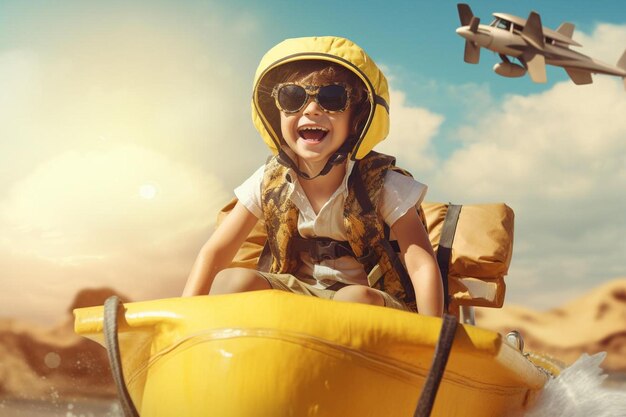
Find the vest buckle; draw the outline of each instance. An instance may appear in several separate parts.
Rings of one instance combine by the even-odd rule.
[[[325,261],[334,259],[338,258],[337,249],[338,245],[337,241],[330,240],[328,241],[318,241],[316,245],[312,245],[310,248],[315,250],[310,250],[309,254],[313,260],[318,261]]]
[[[343,256],[355,256],[348,243],[326,238],[310,238],[294,237],[292,249],[296,252],[304,252],[308,254],[313,262],[325,261],[339,258]]]

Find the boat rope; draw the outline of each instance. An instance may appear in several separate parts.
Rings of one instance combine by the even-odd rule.
[[[104,308],[104,329],[103,329],[108,356],[113,378],[118,393],[124,417],[140,417],[133,403],[125,383],[121,362],[121,358],[118,335],[118,323],[119,311],[125,311],[122,304],[117,296],[111,296],[105,301]]]
[[[451,350],[458,322],[456,316],[444,314],[442,324],[438,341],[436,345],[432,365],[423,387],[414,415],[414,417],[429,417],[431,413],[439,386],[442,379]]]

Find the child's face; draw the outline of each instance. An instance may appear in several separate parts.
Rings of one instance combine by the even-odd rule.
[[[325,164],[328,159],[346,140],[350,131],[350,109],[340,112],[326,112],[311,95],[303,108],[294,113],[280,112],[281,130],[284,139],[287,144],[298,156],[309,164]],[[304,81],[303,85],[308,84]]]

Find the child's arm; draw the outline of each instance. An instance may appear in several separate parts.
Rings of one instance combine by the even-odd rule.
[[[416,210],[408,210],[408,212],[396,221],[392,226],[392,230],[399,244],[402,256],[416,293],[416,300],[419,313],[434,316],[443,316],[443,286],[439,270],[430,241]]]
[[[237,204],[203,246],[193,266],[187,281],[182,296],[190,296],[208,294],[215,275],[230,264],[235,255],[257,222],[257,217],[253,214],[241,203],[237,201]]]

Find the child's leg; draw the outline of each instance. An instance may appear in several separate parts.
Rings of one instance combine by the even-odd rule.
[[[339,301],[355,302],[367,304],[383,306],[385,305],[385,301],[380,292],[366,286],[360,285],[349,285],[338,290],[332,299]]]
[[[229,268],[221,271],[217,274],[212,284],[209,294],[213,295],[220,294],[226,294],[251,291],[270,289],[272,288],[268,282],[258,271],[244,268]]]

